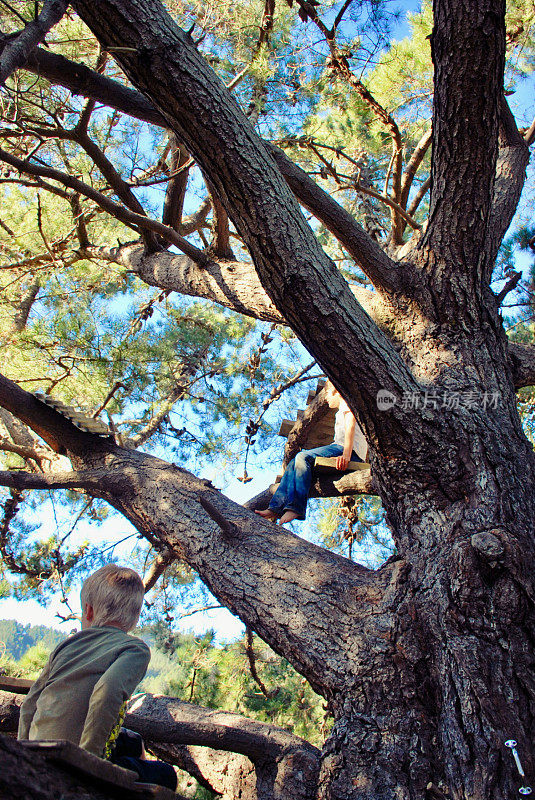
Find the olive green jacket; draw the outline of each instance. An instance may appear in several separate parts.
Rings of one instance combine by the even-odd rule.
[[[150,650],[143,641],[113,626],[90,627],[68,638],[55,649],[42,673],[32,687],[21,707],[18,735],[18,739],[47,740],[68,740],[99,756],[103,754],[106,743],[118,719],[121,706],[130,696],[145,673],[150,659]]]

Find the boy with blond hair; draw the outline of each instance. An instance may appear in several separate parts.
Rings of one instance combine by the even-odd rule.
[[[145,674],[150,660],[150,649],[142,640],[127,633],[137,625],[144,596],[144,586],[141,578],[133,569],[108,563],[88,577],[81,589],[82,622],[81,631],[69,637],[54,650],[41,674],[30,690],[21,708],[18,735],[18,739],[47,740],[68,740],[102,758],[110,752],[112,732],[117,731],[129,697]],[[157,773],[151,780],[150,765],[163,763],[145,761],[140,768],[134,763],[129,763],[145,781],[160,783]],[[170,765],[163,765],[170,770],[176,786],[176,777]]]

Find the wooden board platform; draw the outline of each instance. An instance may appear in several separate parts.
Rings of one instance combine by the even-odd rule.
[[[324,457],[316,457],[314,465],[314,468],[317,473],[321,473],[337,471],[336,465],[337,457],[332,457],[328,458]],[[350,461],[347,468],[343,471],[348,472],[362,470],[368,470],[372,468],[369,463],[365,462]]]
[[[0,675],[0,690],[20,694],[27,694],[33,684],[33,680]]]
[[[23,740],[19,743],[29,750],[37,752],[48,760],[63,767],[68,771],[73,771],[92,782],[105,785],[108,790],[115,790],[122,800],[186,800],[179,795],[165,787],[137,782],[138,777],[137,773],[113,764],[92,754],[69,741],[60,740],[56,741]]]

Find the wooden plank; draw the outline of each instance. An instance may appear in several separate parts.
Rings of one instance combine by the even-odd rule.
[[[21,744],[27,749],[38,752],[46,758],[58,764],[72,768],[77,772],[102,783],[123,789],[132,790],[138,778],[138,774],[132,771],[113,764],[92,754],[69,741],[59,740],[21,740]]]
[[[280,427],[278,435],[287,438],[294,425],[295,425],[295,421],[286,419],[283,419]]]
[[[0,690],[6,691],[19,694],[27,694],[32,686],[34,681],[29,679],[17,678],[2,675],[0,678]]]
[[[321,473],[325,472],[338,471],[336,468],[336,457],[329,458],[321,457],[316,457],[314,467],[316,471]],[[369,470],[371,467],[369,463],[363,462],[350,461],[347,468],[344,472],[348,472],[362,470]]]
[[[68,741],[62,740],[43,741],[39,740],[21,740],[20,744],[30,750],[37,752],[48,760],[95,782],[117,791],[120,797],[124,800],[131,798],[135,800],[187,800],[164,786],[138,782],[138,774],[132,770],[126,769],[96,756]]]

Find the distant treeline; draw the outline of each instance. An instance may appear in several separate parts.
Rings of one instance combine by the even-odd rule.
[[[18,661],[29,649],[38,644],[42,644],[47,650],[51,651],[61,642],[65,639],[67,634],[43,625],[39,625],[23,624],[14,620],[0,620],[0,651],[5,648],[7,655]]]

